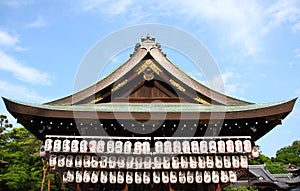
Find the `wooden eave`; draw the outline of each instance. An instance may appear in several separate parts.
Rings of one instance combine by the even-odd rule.
[[[160,120],[192,120],[196,119],[203,120],[212,120],[216,119],[233,120],[276,116],[280,120],[286,117],[292,110],[295,103],[296,99],[291,100],[284,102],[269,104],[253,104],[242,106],[215,106],[195,104],[181,104],[167,103],[149,106],[142,103],[137,103],[131,104],[121,103],[91,104],[67,106],[39,105],[37,104],[27,104],[10,100],[3,98],[3,99],[8,110],[16,119],[25,116],[66,119],[80,118],[83,119],[115,119],[117,115],[118,119],[127,119],[131,116],[134,116],[135,120],[148,120],[151,115],[151,119]]]

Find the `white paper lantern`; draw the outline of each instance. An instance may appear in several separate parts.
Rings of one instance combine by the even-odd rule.
[[[46,152],[52,151],[52,146],[53,140],[49,138],[45,140],[45,151],[48,151]]]
[[[165,169],[169,169],[170,167],[170,157],[166,156],[164,156],[163,159],[163,168]]]
[[[229,181],[228,172],[226,171],[221,171],[221,178],[220,176],[221,180],[222,183],[227,183]]]
[[[216,156],[215,159],[215,164],[216,168],[223,168],[223,163],[222,156]]]
[[[196,171],[195,176],[195,180],[197,184],[198,182],[198,184],[203,182],[202,172],[200,171]]]
[[[73,167],[73,158],[75,158],[71,155],[67,155],[66,160],[66,167],[70,168]]]
[[[180,163],[181,161],[181,168],[185,169],[188,168],[188,161],[187,156],[182,156],[180,157],[181,159]]]
[[[130,154],[131,152],[132,143],[129,141],[125,141],[124,146],[124,153],[126,154]]]
[[[85,155],[83,158],[83,164],[84,168],[89,168],[90,166],[90,161],[91,157],[89,155]]]
[[[237,182],[237,176],[235,172],[233,171],[229,171],[229,181],[233,183]]]
[[[259,151],[258,147],[253,147],[252,152],[253,153],[251,153],[253,158],[258,158],[259,156]]]
[[[187,153],[186,154],[190,153],[190,142],[188,141],[183,141],[182,144],[182,149],[183,153]]]
[[[231,168],[231,159],[230,158],[232,157],[228,156],[225,156],[223,157],[224,161],[223,159],[224,163],[224,168]]]
[[[108,181],[108,172],[106,171],[100,171],[100,181],[102,184],[106,184]]]
[[[64,172],[63,173],[63,181],[64,183],[68,183],[68,172],[66,171]]]
[[[117,176],[116,171],[110,171],[109,174],[109,179],[111,184],[115,184],[117,180]]]
[[[104,153],[105,151],[105,141],[101,140],[99,140],[97,144],[97,153]]]
[[[71,141],[67,139],[66,139],[64,140],[63,141],[63,149],[62,147],[63,152],[70,152],[70,145]]]
[[[218,182],[219,184],[219,172],[217,171],[212,171],[212,182],[217,184]]]
[[[192,153],[199,153],[200,149],[199,151],[199,145],[198,141],[195,141],[195,140],[191,142],[191,149]]]
[[[207,153],[208,151],[208,146],[206,141],[205,140],[201,140],[203,141],[200,141],[200,152],[203,153]]]
[[[154,159],[154,168],[157,169],[161,169],[161,164],[162,162],[161,157],[157,156],[155,156]]]
[[[144,171],[143,174],[143,183],[146,184],[150,184],[151,180],[151,177],[149,176],[151,176],[149,171]]]
[[[178,169],[180,164],[179,157],[175,156],[172,156],[172,168],[174,169]]]
[[[209,142],[209,152],[212,153],[216,153],[217,151],[217,146],[216,141],[212,140],[210,141]]]
[[[206,164],[207,168],[213,168],[214,166],[214,161],[213,156],[206,156]]]
[[[132,184],[133,182],[133,172],[129,171],[127,171],[126,174],[126,183],[128,184]]]
[[[240,161],[239,156],[232,156],[232,167],[235,168],[239,168],[240,166]]]
[[[150,143],[148,141],[144,141],[142,144],[143,152],[143,154],[150,154]]]
[[[194,175],[193,171],[187,171],[187,183],[191,184],[194,183]]]
[[[107,161],[108,163],[107,159],[108,160],[107,156],[101,156],[100,159],[100,167],[102,168],[106,168],[107,166]]]
[[[82,166],[82,156],[80,155],[76,155],[75,160],[75,167],[77,168],[81,168]]]
[[[226,148],[227,152],[232,153],[234,152],[234,142],[231,140],[227,140],[226,143]]]
[[[180,141],[177,141],[177,140],[173,142],[173,151],[176,155],[177,154],[181,153],[181,145]]]
[[[198,163],[196,157],[197,156],[191,156],[189,157],[190,161],[190,168],[195,169],[197,168]]]
[[[94,184],[98,183],[99,177],[99,171],[93,171],[91,177],[91,182]]]
[[[218,146],[218,152],[221,153],[225,153],[226,151],[225,142],[223,140],[219,140],[217,144]]]
[[[91,153],[96,153],[97,149],[97,141],[96,140],[92,140],[90,141],[88,146]]]
[[[135,159],[135,168],[138,169],[142,169],[143,167],[143,160],[141,156],[136,156]]]
[[[58,167],[60,167],[60,168],[65,166],[65,162],[66,158],[64,155],[59,155],[58,158]]]
[[[251,146],[252,148],[251,143],[251,141],[249,140],[245,140],[243,141],[244,151],[250,153],[252,149]]]
[[[79,150],[79,141],[77,140],[72,140],[71,145],[71,152],[77,153]]]
[[[83,182],[85,183],[89,183],[90,181],[90,171],[88,170],[84,170],[83,177]]]
[[[162,181],[164,184],[168,184],[169,182],[169,172],[167,171],[162,171]]]
[[[123,184],[125,179],[125,175],[123,171],[118,171],[117,176],[117,183],[119,184]]]
[[[91,167],[94,168],[98,168],[99,162],[98,161],[98,157],[96,156],[92,156],[91,159]]]
[[[54,141],[53,151],[56,152],[60,152],[61,150],[61,140],[58,139]]]
[[[67,182],[71,183],[72,181],[73,183],[75,176],[74,178],[75,174],[74,176],[74,171],[72,170],[68,170],[67,175]]]
[[[151,169],[151,165],[152,167],[151,162],[151,157],[149,156],[145,156],[144,161],[144,168],[147,169]]]
[[[239,153],[242,153],[243,151],[243,142],[240,140],[236,140],[235,143],[235,151]]]
[[[133,156],[129,156],[127,157],[126,166],[129,170],[130,169],[134,168],[134,157]]]
[[[160,141],[156,141],[155,144],[155,152],[158,154],[162,154],[163,152],[163,143]]]
[[[167,154],[171,154],[172,152],[172,145],[171,141],[165,141],[164,144],[164,153]]]
[[[56,166],[57,162],[57,156],[55,154],[51,154],[49,159],[49,163],[50,167],[52,167]]]
[[[135,172],[135,183],[137,184],[141,184],[142,182],[143,177],[142,176],[142,172],[138,171],[139,172]]]
[[[184,184],[186,183],[186,172],[184,171],[179,171],[178,175],[179,183]]]
[[[116,141],[115,146],[115,153],[119,153],[119,154],[123,152],[123,142],[121,141]]]
[[[113,140],[108,140],[110,141],[107,141],[106,145],[107,143],[107,153],[114,153],[115,143]]]
[[[142,154],[142,143],[140,141],[136,141],[134,144],[134,154]]]
[[[177,183],[178,180],[177,173],[176,171],[171,171],[170,174],[170,182],[173,184]]]
[[[153,171],[153,181],[155,184],[159,184],[161,180],[160,173],[159,171]]]
[[[211,183],[211,175],[210,171],[204,171],[204,182],[207,183]]]
[[[125,168],[126,167],[126,163],[125,158],[124,156],[120,156],[119,155],[117,163],[118,167],[119,168]]]
[[[117,160],[116,157],[117,156],[109,156],[109,168],[112,169],[116,168],[116,165],[117,161],[115,160]]]
[[[82,140],[81,142],[80,140],[80,152],[85,153],[88,151],[88,142],[86,140]]]
[[[204,169],[206,166],[205,157],[203,156],[198,156],[198,166],[200,169]]]
[[[243,168],[248,168],[248,157],[246,156],[241,156],[240,159],[241,161],[240,166]]]

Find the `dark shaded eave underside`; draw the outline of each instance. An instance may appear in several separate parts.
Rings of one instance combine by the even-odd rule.
[[[179,104],[171,103],[155,104],[133,103],[116,103],[94,104],[90,104],[67,106],[61,106],[30,104],[14,101],[3,98],[4,101],[9,112],[16,118],[24,116],[55,118],[66,118],[70,119],[74,118],[91,119],[126,119],[133,116],[135,120],[142,120],[151,118],[152,119],[162,120],[200,119],[200,120],[207,119],[240,119],[273,116],[279,115],[282,120],[287,114],[291,112],[294,106],[296,99],[289,100],[289,101],[267,104],[253,104],[241,106],[226,106],[212,105],[190,104]]]

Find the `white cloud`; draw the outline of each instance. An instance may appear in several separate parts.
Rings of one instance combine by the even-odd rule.
[[[1,0],[0,3],[1,4],[2,4],[9,7],[16,8],[17,8],[28,5],[29,4],[33,3],[34,0]]]
[[[42,72],[34,68],[27,66],[24,65],[12,57],[6,54],[0,50],[0,70],[11,72],[17,79],[34,84],[46,85],[50,85],[51,83],[51,77],[48,73],[44,72]]]
[[[1,81],[0,79],[0,86],[1,96],[9,97],[9,98],[26,101],[31,102],[35,102],[35,103],[39,102],[43,103],[50,99],[41,96],[36,93],[36,92],[25,87],[9,83],[5,81]]]
[[[0,31],[0,46],[16,46],[14,45],[18,42],[18,38],[17,36],[13,36],[3,31]]]
[[[195,26],[203,28],[204,26],[209,31],[214,31],[220,42],[224,42],[239,48],[248,55],[256,55],[264,48],[262,42],[265,35],[276,27],[286,24],[291,24],[291,31],[296,32],[300,31],[300,1],[296,0],[279,0],[272,4],[263,3],[258,1],[244,1],[234,0],[222,1],[210,0],[204,1],[192,0],[188,1],[178,0],[168,0],[157,2],[156,1],[118,0],[113,2],[106,0],[90,0],[80,4],[81,10],[88,11],[92,11],[104,15],[113,19],[117,19],[126,18],[128,23],[133,23],[132,19],[137,23],[141,21],[146,22],[160,21],[164,18],[175,20],[179,23],[182,22],[186,24],[190,22]]]
[[[227,1],[201,1],[195,0],[189,1],[175,0],[167,0],[158,3],[154,1],[147,2],[134,0],[116,1],[113,3],[107,0],[98,1],[94,0],[89,0],[81,5],[83,11],[92,11],[104,14],[110,17],[114,17],[119,20],[120,16],[125,18],[131,18],[137,22],[142,20],[148,22],[156,21],[164,17],[168,17],[182,22],[193,22],[203,28],[204,24],[212,30],[222,34],[229,43],[243,47],[248,54],[252,55],[258,53],[261,46],[257,29],[261,24],[262,19],[260,13],[262,8],[253,1],[245,2],[235,0]],[[128,22],[133,23],[130,19]],[[130,16],[134,14],[134,18]],[[151,15],[151,17],[147,17],[147,15]]]
[[[44,17],[40,16],[36,19],[36,20],[31,23],[27,24],[26,27],[31,28],[36,28],[45,27],[46,25],[46,21],[45,23]]]
[[[241,97],[241,96],[245,91],[241,84],[236,82],[239,77],[232,72],[226,72],[219,75],[218,75],[213,79],[208,82],[209,87],[210,87],[220,92],[224,92],[223,93],[237,97]],[[235,82],[232,82],[233,81]]]
[[[300,1],[296,0],[288,0],[290,1],[283,0],[279,0],[274,4],[270,7],[270,8],[266,10],[266,15],[269,19],[268,23],[267,24],[264,29],[264,32],[268,32],[271,30],[284,24],[290,24],[291,26],[291,31],[295,33],[299,31],[300,31]]]
[[[300,48],[296,48],[298,49],[295,49],[295,57],[300,57]]]
[[[104,14],[113,15],[118,15],[126,12],[129,10],[129,6],[134,5],[132,4],[136,1],[134,0],[118,0],[113,2],[109,0],[89,0],[84,2],[80,5],[83,10],[88,11],[92,11],[99,12]]]

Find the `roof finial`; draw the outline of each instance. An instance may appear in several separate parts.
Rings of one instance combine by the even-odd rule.
[[[142,36],[141,39],[142,43],[142,47],[147,49],[148,51],[153,47],[155,46],[155,38],[154,36],[150,36],[148,33],[146,36]]]

